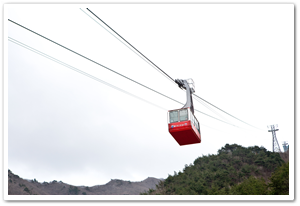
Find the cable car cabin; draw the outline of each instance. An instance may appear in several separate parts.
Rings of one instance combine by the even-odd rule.
[[[190,108],[183,108],[181,109],[173,110],[169,110],[168,113],[168,128],[170,133],[180,146],[185,145],[199,143],[201,143],[201,138],[199,122],[198,121],[191,111]]]

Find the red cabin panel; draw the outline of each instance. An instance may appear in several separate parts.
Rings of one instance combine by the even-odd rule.
[[[180,122],[170,123],[168,124],[169,130],[170,133],[180,146],[185,145],[199,143],[201,143],[201,136],[195,126],[191,124],[190,120],[186,121],[182,121]]]

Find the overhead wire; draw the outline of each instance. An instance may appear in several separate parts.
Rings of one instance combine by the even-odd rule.
[[[128,44],[135,50],[140,54],[152,64],[157,68],[165,75],[170,79],[175,82],[175,80],[169,76],[169,75],[156,65],[149,59],[138,50],[131,44],[119,34],[106,23],[94,13],[90,10],[91,9],[85,8],[98,19],[104,24],[112,31]],[[219,110],[226,114],[247,125],[259,130],[263,130],[250,124],[232,115],[209,102],[200,97],[195,94],[192,94],[196,97]],[[107,30],[110,34],[114,36],[112,33]],[[85,12],[81,9],[85,14],[87,12]],[[102,26],[105,29],[101,24],[98,25]]]
[[[141,86],[146,88],[163,96],[168,98],[181,104],[180,102],[169,97],[148,87],[143,84],[140,83],[120,73],[116,72],[116,71],[109,68],[93,60],[68,48],[46,37],[38,33],[33,31],[28,28],[17,23],[9,19],[7,19],[11,22],[33,33],[55,44],[75,54],[92,62],[104,68],[129,80]]]
[[[56,42],[38,33],[33,31],[28,28],[17,23],[9,19],[7,19],[11,22],[33,33],[55,44],[82,57],[98,65],[123,77],[135,83],[156,93],[165,97],[182,105],[184,105],[184,104],[172,98],[146,86],[138,82],[111,69],[93,60],[78,53]],[[207,114],[198,110],[194,110],[198,112],[214,119],[230,125],[235,127],[239,127],[235,125],[224,121]]]
[[[245,123],[243,124],[247,124],[247,125],[259,130],[263,130],[262,129],[252,125],[232,115],[221,109],[209,102],[200,97],[195,94],[193,94],[193,95],[201,100],[214,107],[228,115],[234,118],[235,119],[240,120],[238,121]]]
[[[84,10],[80,8],[80,10],[93,20],[95,22],[99,25],[105,30],[109,33],[125,46],[138,56],[149,65],[160,72],[161,73],[163,73],[159,70],[151,63],[146,59],[142,57],[139,53],[126,43],[116,36],[100,23],[91,16],[86,12]],[[169,78],[165,75],[162,75],[165,77],[173,83],[176,84],[173,80]]]
[[[131,44],[125,39],[117,32],[113,29],[106,23],[94,13],[90,10],[91,9],[85,8],[98,19],[104,24],[118,36],[123,40],[129,45],[137,52],[143,57],[147,60],[153,65],[161,72],[170,79],[171,79],[173,83],[174,82],[176,81],[165,72],[155,64],[148,58],[142,53]],[[81,10],[83,11],[82,8]]]
[[[124,90],[111,84],[96,77],[81,70],[76,68],[57,59],[40,51],[29,46],[17,40],[10,37],[8,37],[9,41],[10,41],[24,48],[42,56],[59,64],[75,71],[90,78],[108,86],[124,93],[138,99],[157,107],[166,111],[167,111],[167,109],[148,101],[135,95]]]
[[[31,51],[59,64],[79,73],[92,79],[97,81],[110,87],[126,94],[133,97],[152,105],[161,109],[165,111],[169,111],[167,109],[160,106],[144,99],[137,96],[120,88],[109,83],[83,71],[61,61],[55,58],[29,46],[17,40],[10,37],[8,37],[9,41],[18,45],[26,49]],[[214,130],[220,131],[220,130],[209,126],[204,124],[201,125],[210,128]]]
[[[195,100],[205,107],[212,112],[221,118],[225,121],[232,123],[233,122],[231,122],[226,118],[218,112],[212,107],[211,107],[204,102],[200,100],[197,98],[195,98]]]

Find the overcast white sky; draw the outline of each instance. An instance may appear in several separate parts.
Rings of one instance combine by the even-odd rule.
[[[179,146],[168,132],[167,125],[167,110],[182,108],[180,104],[171,101],[137,85],[34,34],[4,19],[4,41],[6,41],[8,62],[6,77],[8,81],[8,168],[23,178],[31,179],[36,178],[39,182],[57,180],[70,184],[91,186],[106,183],[112,179],[120,179],[140,182],[148,177],[164,178],[183,169],[185,164],[190,164],[199,156],[216,153],[223,145],[236,143],[245,147],[257,145],[272,151],[272,135],[267,130],[267,125],[278,124],[279,130],[276,134],[282,150],[282,141],[288,141],[293,153],[294,133],[294,5],[290,4],[128,4],[68,5],[28,5],[5,5],[6,17],[71,49],[114,70],[181,102],[185,103],[186,99],[185,93],[174,84],[130,50],[82,11],[87,7],[91,10],[174,79],[178,78],[183,79],[192,78],[195,83],[196,94],[227,112],[260,129],[255,129],[222,114],[230,122],[239,128],[215,120],[200,113],[195,113],[200,123],[202,143],[193,145]],[[152,103],[145,102],[100,83],[9,41],[8,36],[14,39]],[[194,99],[194,108],[218,118],[219,117]]]

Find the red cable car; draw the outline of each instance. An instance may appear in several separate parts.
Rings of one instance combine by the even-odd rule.
[[[184,106],[183,108],[175,110],[169,110],[168,113],[168,128],[170,133],[180,146],[185,145],[199,143],[201,143],[201,136],[199,123],[197,119],[194,115],[194,109],[192,99],[192,93],[194,93],[195,92],[194,87],[194,83],[192,79],[184,80],[180,80],[176,79],[175,83],[176,82],[180,88],[184,88],[187,92],[187,102]]]

